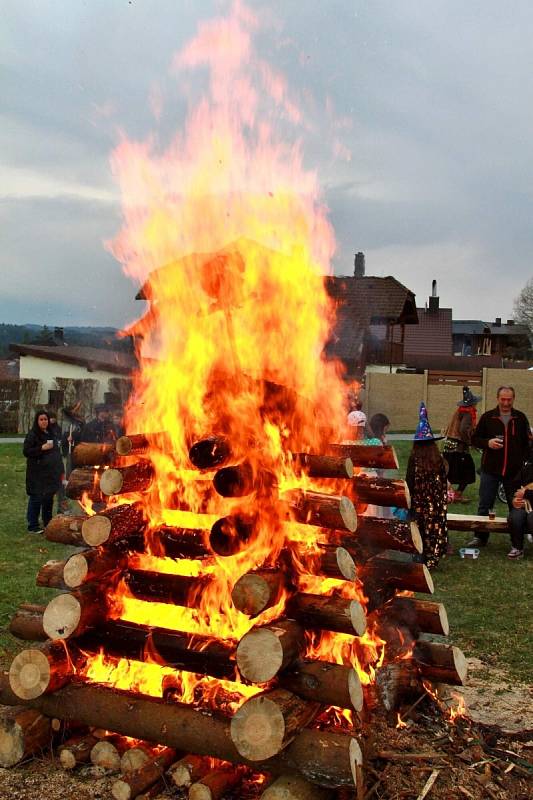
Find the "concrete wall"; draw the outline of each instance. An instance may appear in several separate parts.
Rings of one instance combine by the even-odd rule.
[[[430,423],[435,434],[446,428],[458,402],[463,398],[461,386],[445,384],[427,384],[427,374],[386,374],[378,372],[367,372],[366,377],[366,387],[363,399],[365,412],[369,419],[374,414],[380,412],[386,414],[391,421],[392,430],[414,430],[417,424],[419,403],[422,399],[427,405]],[[478,406],[478,415],[496,405],[496,391],[500,385],[512,385],[516,392],[516,407],[527,415],[530,422],[533,426],[533,371],[501,369],[483,369],[483,385],[479,387],[472,387],[474,394],[481,395],[482,399]]]
[[[20,357],[20,379],[29,378],[41,380],[41,391],[37,401],[38,405],[45,405],[48,401],[48,391],[58,388],[55,382],[56,377],[71,379],[91,379],[99,381],[96,391],[95,402],[104,402],[104,393],[109,391],[108,379],[118,377],[115,373],[99,370],[89,371],[86,367],[49,360],[26,355]]]

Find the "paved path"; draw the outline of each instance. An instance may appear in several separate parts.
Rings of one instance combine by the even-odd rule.
[[[23,443],[24,439],[23,437],[10,437],[4,438],[0,437],[0,444],[8,444],[19,443]]]

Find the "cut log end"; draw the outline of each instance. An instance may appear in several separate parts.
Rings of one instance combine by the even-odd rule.
[[[276,572],[265,572],[261,573],[249,573],[242,575],[233,588],[232,593],[232,601],[236,608],[243,613],[254,617],[273,605],[278,599],[282,582],[281,575]]]
[[[100,479],[100,489],[102,493],[108,496],[118,494],[120,493],[124,482],[122,472],[117,469],[111,468],[104,471]]]
[[[275,755],[281,750],[285,734],[285,723],[283,715],[277,705],[264,696],[261,696],[250,700],[238,710],[231,720],[231,736],[240,754],[245,758],[252,761],[265,760]]]
[[[120,770],[122,774],[126,774],[140,768],[146,764],[147,764],[150,759],[149,754],[143,749],[139,747],[131,747],[122,755],[120,765]]]
[[[362,636],[365,632],[367,627],[365,608],[357,601],[355,600],[350,603],[349,609],[351,622],[355,631],[358,636]]]
[[[82,527],[82,536],[84,541],[89,545],[95,547],[104,543],[108,540],[111,533],[112,525],[111,520],[105,516],[97,515],[93,515],[84,521]]]
[[[349,747],[349,751],[350,765],[354,783],[356,787],[358,797],[362,796],[363,792],[363,777],[362,773],[363,757],[362,751],[358,741],[354,738],[352,738]]]
[[[81,554],[75,554],[68,559],[63,570],[63,579],[66,586],[70,588],[78,588],[85,580],[88,573],[88,566],[86,558]]]
[[[103,740],[96,743],[92,749],[90,757],[93,765],[102,767],[109,770],[118,771],[120,768],[121,757],[116,747],[111,742]]]
[[[43,626],[44,630],[50,639],[65,639],[72,635],[76,630],[80,622],[82,611],[81,605],[78,599],[71,594],[62,594],[53,599],[46,608],[43,615]]]
[[[416,522],[411,521],[410,525],[413,545],[418,553],[423,553],[423,541],[420,532],[419,528]]]
[[[132,451],[133,447],[132,439],[128,436],[125,435],[118,438],[115,443],[115,449],[117,454],[121,456],[125,456],[129,455]]]
[[[348,679],[348,689],[351,702],[353,707],[356,712],[360,712],[362,710],[364,703],[364,697],[362,685],[358,674],[355,669],[350,672]]]
[[[112,797],[116,800],[131,800],[132,796],[131,788],[127,782],[123,780],[119,779],[114,782],[112,788]]]
[[[351,553],[345,547],[338,547],[336,553],[336,558],[338,567],[341,574],[346,580],[353,582],[357,576],[357,570],[355,561]]]
[[[61,765],[63,769],[67,770],[71,770],[75,768],[77,764],[76,759],[74,755],[71,751],[67,750],[62,750],[59,755],[59,760]]]
[[[423,572],[427,587],[427,593],[432,594],[434,593],[434,583],[428,568],[424,563],[423,568]]]
[[[240,673],[247,679],[259,683],[263,683],[272,679],[279,671],[283,664],[283,650],[279,638],[269,630],[259,630],[251,631],[244,636],[239,643],[236,655]]]
[[[348,531],[353,532],[357,529],[357,514],[353,502],[347,497],[343,496],[340,498],[339,511],[345,526]]]
[[[461,686],[465,684],[468,672],[468,666],[466,658],[464,654],[460,648],[453,646],[452,648],[454,665],[461,683]]]
[[[49,686],[51,674],[50,664],[44,653],[36,649],[26,649],[17,655],[12,662],[9,672],[9,680],[11,688],[16,695],[24,700],[34,699],[42,695]]]

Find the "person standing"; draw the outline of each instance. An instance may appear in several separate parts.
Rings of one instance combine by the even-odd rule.
[[[81,442],[82,438],[82,432],[85,424],[83,418],[80,414],[81,408],[81,402],[79,401],[70,407],[66,407],[62,409],[63,422],[62,433],[62,454],[65,459],[66,471],[67,480],[73,468],[72,453],[75,446]]]
[[[365,431],[367,420],[366,414],[362,410],[362,404],[360,400],[355,400],[350,403],[350,409],[347,415],[348,436],[350,441],[359,441],[365,437]]]
[[[110,412],[104,404],[100,404],[95,407],[95,417],[84,426],[82,433],[82,441],[90,443],[105,443],[113,441],[112,425],[110,419]]]
[[[35,533],[42,533],[43,528],[39,525],[39,515],[42,514],[42,522],[44,527],[51,521],[53,510],[53,499],[61,484],[61,471],[59,467],[59,448],[57,443],[49,432],[49,416],[44,410],[38,410],[35,416],[33,425],[25,438],[23,446],[23,455],[27,458],[26,475],[26,490],[28,497],[27,516],[28,532]]]
[[[475,483],[476,477],[474,462],[469,452],[472,434],[476,426],[477,417],[476,406],[480,398],[474,395],[467,385],[463,389],[463,400],[457,403],[458,407],[452,417],[446,432],[446,438],[443,449],[443,456],[448,465],[448,480],[451,485],[457,484],[457,489],[453,492],[454,498],[453,502],[468,502],[462,497],[467,485]]]
[[[429,569],[436,568],[441,557],[446,553],[448,545],[447,516],[447,480],[445,463],[436,444],[441,437],[434,436],[429,423],[426,406],[421,401],[418,426],[413,439],[413,446],[407,467],[406,480],[411,496],[411,514],[419,528],[423,543],[423,552],[422,557]]]
[[[512,507],[509,519],[510,534],[512,547],[508,554],[508,558],[512,560],[519,560],[523,558],[524,552],[524,541],[526,533],[529,538],[533,532],[533,446],[530,445],[528,458],[521,470],[519,478],[520,486],[515,493],[512,502]]]
[[[65,467],[61,451],[62,441],[62,431],[57,419],[57,414],[55,410],[48,411],[49,423],[48,429],[49,437],[54,440],[54,445],[53,452],[57,460],[57,468],[61,476],[60,485],[57,494],[57,513],[66,512],[69,507],[65,492]]]
[[[515,394],[514,388],[510,386],[500,386],[497,391],[497,406],[482,415],[472,436],[472,445],[483,450],[480,478],[478,516],[488,516],[490,510],[495,504],[499,482],[503,484],[509,509],[511,512],[513,496],[519,484],[519,474],[528,452],[529,442],[529,423],[525,414],[514,408]],[[479,531],[467,546],[484,546],[488,543],[489,533]]]

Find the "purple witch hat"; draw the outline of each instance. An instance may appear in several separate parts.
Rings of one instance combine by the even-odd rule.
[[[427,442],[436,441],[442,439],[442,436],[434,436],[428,419],[427,409],[423,400],[420,404],[419,413],[419,420],[417,428],[413,438],[414,442]]]

